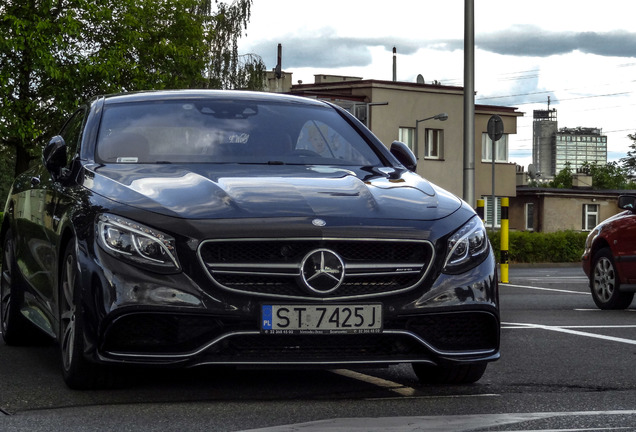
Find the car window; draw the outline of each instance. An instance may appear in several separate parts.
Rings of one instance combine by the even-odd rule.
[[[67,167],[77,154],[79,150],[79,145],[82,135],[85,113],[85,109],[80,109],[70,118],[64,126],[60,134],[64,139],[67,146]]]
[[[183,101],[124,103],[115,104],[105,107],[98,137],[96,159],[101,162],[112,163],[273,163],[377,166],[381,163],[375,152],[358,132],[331,107],[303,106],[299,104],[226,100],[183,100]]]

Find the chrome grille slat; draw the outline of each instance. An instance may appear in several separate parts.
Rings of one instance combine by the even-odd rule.
[[[215,286],[232,292],[285,299],[340,300],[344,299],[377,297],[409,291],[419,285],[426,276],[434,259],[434,248],[430,242],[423,240],[312,238],[279,239],[264,238],[260,239],[237,239],[209,240],[202,242],[197,252],[200,263]],[[345,277],[341,286],[332,293],[308,293],[299,281],[301,274],[301,262],[307,253],[320,248],[328,249],[339,255],[344,263]]]

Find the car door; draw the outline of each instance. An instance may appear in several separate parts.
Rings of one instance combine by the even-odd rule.
[[[73,181],[69,179],[54,179],[50,172],[41,164],[32,168],[22,176],[24,188],[17,192],[15,214],[17,251],[16,256],[20,270],[28,285],[25,295],[24,313],[28,314],[31,320],[48,333],[54,334],[55,323],[58,276],[60,229],[60,223],[66,210],[72,204],[67,189],[73,185]],[[84,121],[84,110],[79,110],[66,123],[60,134],[67,143],[67,164],[70,173],[71,164],[76,155]]]
[[[610,245],[616,258],[618,270],[622,280],[631,284],[636,283],[636,214],[631,213],[616,221],[616,225],[613,230],[614,232],[614,237]]]

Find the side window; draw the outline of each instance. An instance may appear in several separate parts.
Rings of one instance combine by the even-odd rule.
[[[400,127],[399,130],[398,140],[405,144],[415,153],[416,151],[414,143],[414,138],[415,128],[405,127]]]
[[[484,199],[484,222],[487,227],[492,227],[493,221],[492,222],[493,216],[492,212],[493,206],[492,194],[489,196],[482,196],[482,199]],[[501,197],[495,197],[495,213],[494,217],[495,221],[495,227],[501,227]]]
[[[582,227],[583,231],[591,231],[599,222],[599,205],[595,204],[583,204]]]
[[[70,165],[71,162],[75,157],[79,151],[79,148],[82,136],[85,114],[85,109],[80,109],[70,118],[64,126],[60,134],[66,143],[67,147],[67,165]]]
[[[508,134],[503,134],[500,140],[495,142],[495,162],[508,162]],[[482,162],[492,162],[492,155],[493,151],[492,146],[492,141],[489,137],[487,133],[482,133]]]
[[[526,203],[525,206],[525,229],[529,231],[533,231],[534,229],[534,203]]]
[[[443,129],[426,129],[425,154],[426,159],[443,159]]]

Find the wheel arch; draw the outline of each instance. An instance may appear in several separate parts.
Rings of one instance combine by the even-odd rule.
[[[593,263],[594,256],[598,253],[598,251],[602,249],[607,248],[611,250],[610,246],[606,238],[602,237],[599,236],[593,243],[591,248],[590,259]],[[613,252],[612,255],[613,257]]]

